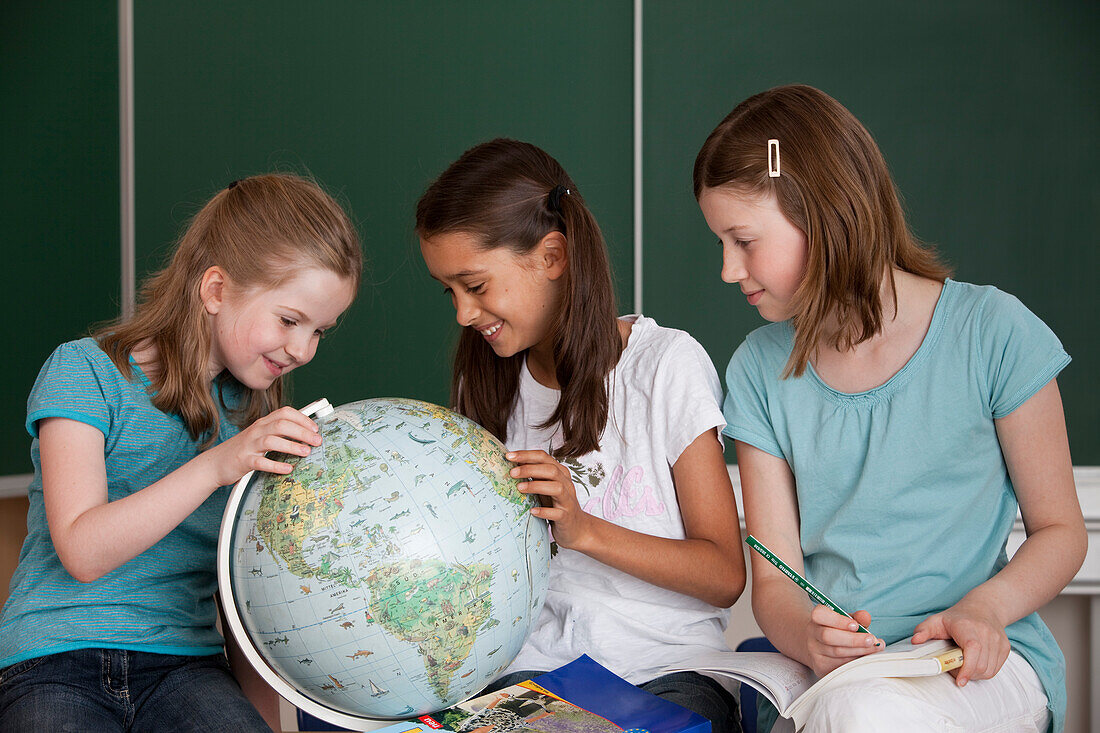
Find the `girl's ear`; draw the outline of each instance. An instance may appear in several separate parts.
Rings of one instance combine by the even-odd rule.
[[[201,280],[199,293],[205,309],[208,314],[213,315],[219,312],[224,302],[228,275],[217,265],[209,267],[204,273]]]
[[[543,237],[538,244],[537,249],[539,260],[550,280],[555,280],[561,277],[566,271],[568,267],[568,259],[567,242],[564,235],[557,231],[552,231]]]

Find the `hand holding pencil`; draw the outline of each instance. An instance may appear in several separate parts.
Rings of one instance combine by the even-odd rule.
[[[871,622],[871,615],[866,611],[862,610],[849,614],[754,537],[748,534],[746,543],[804,591],[816,605],[810,615],[811,626],[809,651],[813,661],[811,665],[817,675],[822,676],[852,659],[885,649],[885,642],[872,634],[868,628]]]

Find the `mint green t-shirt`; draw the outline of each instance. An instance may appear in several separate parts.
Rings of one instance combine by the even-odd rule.
[[[808,366],[802,377],[779,379],[794,344],[791,322],[775,323],[753,331],[733,355],[726,372],[725,434],[787,461],[795,478],[806,577],[845,609],[867,609],[873,617],[873,631],[889,644],[911,635],[916,624],[956,603],[971,589],[989,579],[1008,563],[1005,546],[1018,506],[993,422],[1013,412],[1058,374],[1071,360],[1052,331],[1015,298],[991,287],[946,280],[927,333],[919,349],[899,372],[879,387],[857,394],[834,391]],[[1034,612],[1005,629],[1013,648],[1034,667],[1047,693],[1055,732],[1063,728],[1066,702],[1064,659],[1053,636]]]
[[[0,615],[0,668],[36,657],[83,648],[113,648],[178,655],[206,655],[221,652],[223,639],[215,627],[216,554],[217,534],[230,487],[221,487],[167,535],[142,553],[91,583],[79,583],[64,569],[53,546],[45,513],[37,426],[42,418],[61,417],[85,423],[103,432],[108,501],[119,500],[159,480],[196,456],[205,437],[192,438],[179,415],[164,413],[151,403],[149,379],[131,362],[133,374],[128,380],[91,337],[60,345],[45,363],[28,398],[27,429],[33,439],[31,453],[35,474],[29,488],[28,532],[10,587],[10,595]],[[215,383],[212,392],[220,412],[220,441],[240,432],[230,420],[224,403],[236,408],[243,390],[238,382]]]

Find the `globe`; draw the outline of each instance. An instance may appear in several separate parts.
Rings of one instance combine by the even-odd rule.
[[[518,492],[501,442],[476,423],[443,407],[411,399],[368,399],[333,408],[324,399],[302,411],[313,414],[324,441],[305,458],[279,456],[295,467],[288,476],[255,472],[244,477],[231,492],[219,540],[219,585],[228,629],[258,672],[288,700],[321,719],[347,728],[371,728],[370,720],[407,718],[439,710],[475,694],[504,670],[518,654],[547,592],[550,553],[547,523],[529,514],[535,500]]]

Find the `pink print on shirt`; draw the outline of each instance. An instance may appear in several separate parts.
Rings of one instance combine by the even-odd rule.
[[[593,497],[584,506],[584,512],[596,515],[602,515],[605,519],[613,521],[621,517],[632,517],[642,513],[648,516],[654,516],[667,513],[665,503],[657,499],[651,486],[644,484],[644,469],[640,466],[636,466],[627,471],[620,465],[615,468],[608,481],[606,490],[601,497]]]

